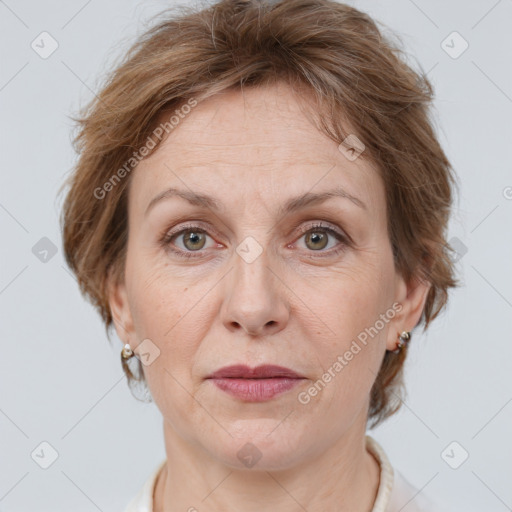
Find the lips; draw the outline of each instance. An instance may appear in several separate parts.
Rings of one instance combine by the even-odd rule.
[[[246,365],[232,365],[230,366],[224,367],[211,374],[208,378],[213,379],[225,378],[242,379],[265,379],[278,378],[299,379],[304,378],[292,370],[285,367],[274,365],[261,365],[252,369]]]
[[[222,368],[211,374],[208,378],[217,388],[240,401],[245,402],[261,402],[266,401],[285,393],[301,383],[304,378],[289,368],[273,365],[262,365],[255,368],[251,368],[246,365],[233,365]]]

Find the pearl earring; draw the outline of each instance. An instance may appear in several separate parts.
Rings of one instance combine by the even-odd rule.
[[[403,347],[407,348],[409,342],[411,338],[411,333],[408,331],[403,331],[402,334],[398,333],[398,341],[396,350],[392,351],[392,352],[396,354],[400,353],[400,352],[402,348]]]
[[[134,354],[134,353],[129,344],[125,344],[121,352],[121,355],[123,359],[127,360],[131,358]]]

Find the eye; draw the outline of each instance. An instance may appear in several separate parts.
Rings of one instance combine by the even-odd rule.
[[[163,247],[179,257],[188,258],[199,257],[204,256],[204,250],[213,247],[222,247],[222,245],[213,241],[206,230],[196,225],[188,225],[176,231],[164,233],[160,241]],[[320,253],[310,256],[317,257],[332,256],[346,249],[350,243],[349,237],[331,227],[325,226],[320,223],[301,229],[302,234],[301,238],[304,238],[307,252],[316,253]],[[323,250],[332,242],[331,238],[337,240],[341,243],[331,245],[327,250]],[[208,247],[207,241],[208,238],[214,242]]]
[[[315,224],[302,230],[302,235],[306,248],[313,252],[321,252],[321,256],[327,255],[336,254],[345,249],[349,245],[348,237],[339,232],[333,228],[325,226],[321,224]],[[332,245],[328,250],[324,250],[329,244],[331,238],[337,239],[340,243]]]
[[[207,238],[211,238],[204,229],[195,225],[190,225],[183,228],[178,231],[165,234],[161,241],[163,246],[174,253],[178,256],[188,258],[201,256],[202,254],[201,250],[206,248]],[[181,241],[181,245],[176,243]]]

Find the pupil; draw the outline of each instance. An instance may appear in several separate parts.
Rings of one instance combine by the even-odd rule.
[[[200,246],[199,248],[203,247],[202,246],[200,242],[201,242],[201,237],[202,233],[190,232],[187,236],[187,240],[189,243],[190,241],[192,245],[196,245],[199,244]]]
[[[326,237],[324,233],[318,233],[310,234],[308,238],[313,244],[314,245],[320,243],[320,249],[325,247],[325,245]]]

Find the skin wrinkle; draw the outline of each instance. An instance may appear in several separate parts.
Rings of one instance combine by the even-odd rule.
[[[370,512],[379,484],[379,465],[363,447],[370,391],[385,351],[396,348],[396,333],[417,323],[428,289],[419,287],[407,297],[407,286],[395,272],[390,242],[387,236],[385,191],[377,171],[363,159],[350,162],[338,151],[337,145],[310,123],[288,87],[274,86],[220,95],[199,104],[150,157],[142,161],[134,171],[128,202],[129,232],[125,282],[117,284],[110,298],[111,308],[128,331],[116,330],[136,350],[139,340],[149,338],[159,347],[160,356],[143,370],[154,401],[162,413],[167,463],[155,493],[155,511],[173,512],[195,506],[200,512],[227,510],[258,511],[272,503],[272,507],[283,512],[296,512],[299,504],[310,511]],[[220,367],[239,362],[279,364],[293,369],[307,378],[293,390],[264,403],[249,404],[230,397],[203,378]],[[404,307],[308,404],[301,404],[296,397],[322,377],[362,330],[370,326],[397,301]],[[188,219],[179,226],[197,223],[208,232],[208,247],[221,242],[222,249],[205,249],[205,257],[182,259],[158,245],[159,233],[179,225],[172,220],[185,213]],[[309,258],[304,236],[291,225],[309,226],[319,222],[350,231],[357,244],[326,258]],[[329,190],[338,183],[368,204],[369,213],[339,197],[286,218],[278,225],[275,212],[287,199],[305,192]],[[152,197],[170,187],[184,188],[184,184],[193,191],[212,195],[227,205],[223,216],[200,212],[180,198],[162,202],[144,219],[144,212]],[[253,236],[265,251],[249,265],[234,250],[246,236]],[[247,469],[236,456],[239,449],[247,443],[255,444],[263,456],[253,468]],[[337,163],[336,169],[326,175],[328,161]],[[306,160],[323,163],[315,167],[301,164]],[[209,222],[221,235],[221,241],[208,226]]]

